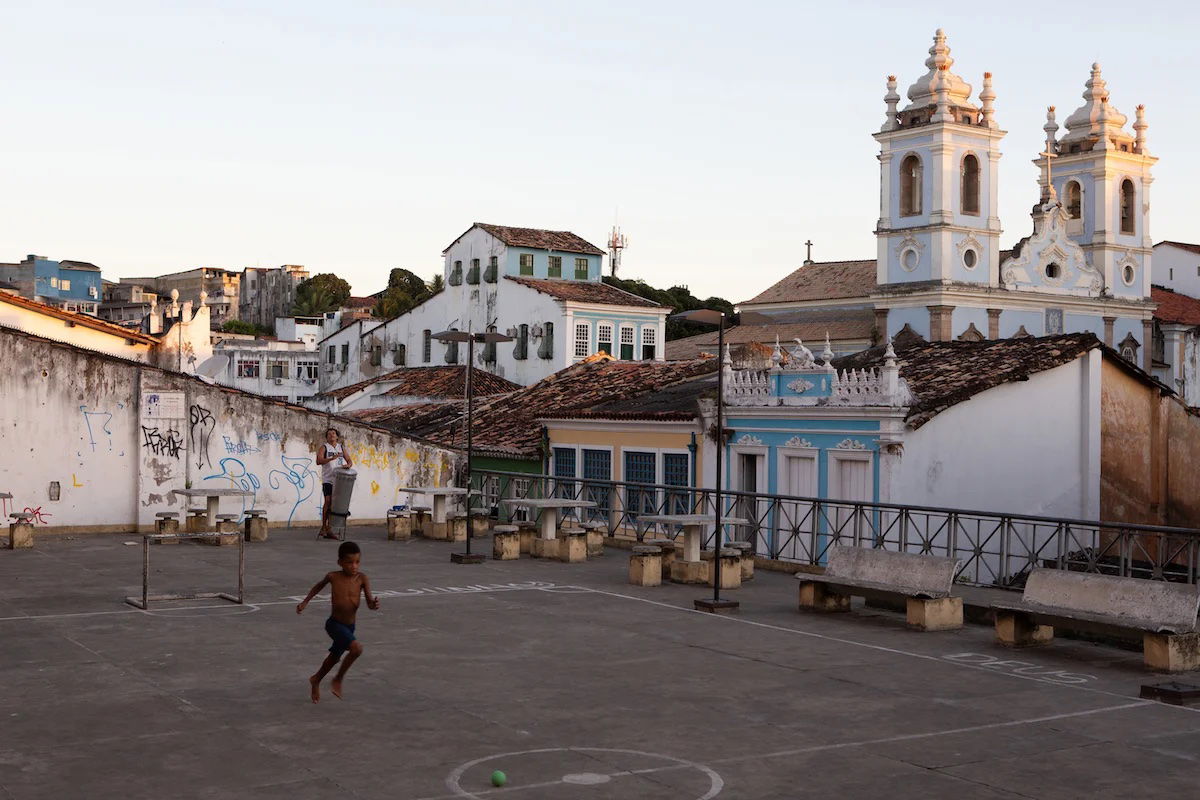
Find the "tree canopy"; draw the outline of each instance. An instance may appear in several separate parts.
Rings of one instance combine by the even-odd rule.
[[[255,335],[256,336],[269,336],[274,334],[272,330],[263,326],[241,320],[228,320],[222,325],[221,331],[229,333]]]
[[[674,313],[705,308],[733,314],[733,305],[728,301],[716,296],[703,299],[697,298],[684,286],[673,286],[664,290],[653,287],[642,280],[627,280],[605,275],[604,282],[628,292],[659,303],[672,309]],[[668,341],[698,334],[711,330],[711,326],[683,321],[668,319],[666,325],[666,337]]]
[[[387,287],[381,295],[372,312],[376,318],[391,319],[407,312],[442,289],[442,277],[439,272],[428,284],[411,271],[401,268],[395,268],[390,271]]]
[[[347,281],[331,273],[320,273],[300,283],[297,288],[293,314],[304,316],[316,316],[340,308],[351,295],[351,287]]]

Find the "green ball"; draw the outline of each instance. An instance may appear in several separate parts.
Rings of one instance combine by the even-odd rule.
[[[505,773],[499,770],[497,770],[492,773],[491,778],[492,785],[496,787],[501,787],[505,784],[507,779]]]

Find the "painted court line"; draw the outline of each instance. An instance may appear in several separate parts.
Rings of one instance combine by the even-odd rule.
[[[748,625],[813,638],[954,666],[960,668],[1075,690],[1089,692],[1115,698],[1128,699],[1129,695],[1081,685],[1064,683],[1035,676],[1003,671],[947,659],[940,656],[921,653],[803,630],[750,620],[736,616],[708,613],[645,598],[597,589],[587,589],[593,593],[640,602],[703,617]],[[1145,701],[1139,701],[1138,705],[1147,704],[1194,713],[1200,713],[1200,708]]]

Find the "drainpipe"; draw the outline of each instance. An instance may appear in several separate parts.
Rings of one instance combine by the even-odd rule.
[[[690,442],[687,447],[689,451],[691,459],[690,469],[691,473],[690,477],[691,485],[694,487],[698,485],[697,478],[698,473],[697,454],[698,449],[696,433],[693,431],[690,435]]]

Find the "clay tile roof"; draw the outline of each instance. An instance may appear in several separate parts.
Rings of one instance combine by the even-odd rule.
[[[323,393],[319,396],[341,400],[369,386],[382,381],[397,382],[395,386],[382,393],[391,396],[412,396],[462,398],[465,394],[466,365],[447,365],[448,366],[402,368],[353,384]],[[518,390],[521,386],[496,375],[476,369],[472,381],[473,396],[480,397],[501,394]]]
[[[725,330],[725,342],[734,347],[752,342],[773,347],[776,337],[783,343],[790,343],[797,337],[808,343],[823,343],[827,332],[832,341],[861,340],[871,341],[874,328],[873,313],[869,310],[857,311],[821,312],[804,315],[803,321],[785,322],[763,325],[743,325]],[[667,360],[679,360],[697,358],[704,354],[717,354],[718,331],[713,331],[667,342],[664,351]],[[817,351],[821,348],[811,348]]]
[[[542,433],[538,419],[581,412],[603,403],[658,389],[716,369],[714,360],[683,362],[642,362],[605,359],[583,362],[560,371],[524,389],[476,402],[473,446],[485,453],[529,459],[541,457]],[[352,417],[393,430],[426,437],[438,443],[465,446],[462,400],[444,403],[412,405],[350,412]]]
[[[90,315],[66,311],[57,307],[37,302],[21,296],[0,292],[0,302],[4,302],[85,327],[121,338],[152,345],[160,341],[156,337],[109,322]]]
[[[876,288],[876,259],[852,261],[820,262],[804,265],[756,296],[740,304],[744,305],[866,297]]]
[[[371,309],[378,303],[377,299],[372,297],[362,297],[350,296],[343,304],[342,308],[348,308],[353,309],[360,308]]]
[[[1091,349],[1103,346],[1093,333],[1074,333],[1052,336],[1015,338],[977,342],[928,342],[914,339],[895,348],[901,377],[907,384],[914,397],[906,417],[909,428],[919,428],[939,413],[993,387],[1017,381],[1027,380],[1030,376],[1072,362]],[[839,370],[882,367],[885,347],[878,346],[865,351],[835,359],[832,363]]]
[[[571,232],[503,226],[476,222],[471,228],[480,228],[509,246],[559,251],[604,256],[605,252]]]
[[[509,276],[504,276],[510,280],[561,300],[568,301],[621,306],[634,306],[652,308],[663,308],[660,304],[602,282],[554,279],[539,279]]]
[[[1194,244],[1168,240],[1163,240],[1153,246],[1156,248],[1161,245],[1170,245],[1193,253],[1200,254],[1200,244]]]
[[[1158,305],[1154,313],[1154,317],[1162,322],[1192,325],[1200,325],[1200,300],[1163,287],[1152,285],[1151,290],[1151,299]]]
[[[698,401],[705,395],[716,398],[716,376],[715,371],[669,385],[658,390],[604,402],[583,410],[544,415],[543,419],[592,419],[646,421],[690,421],[698,417]]]

